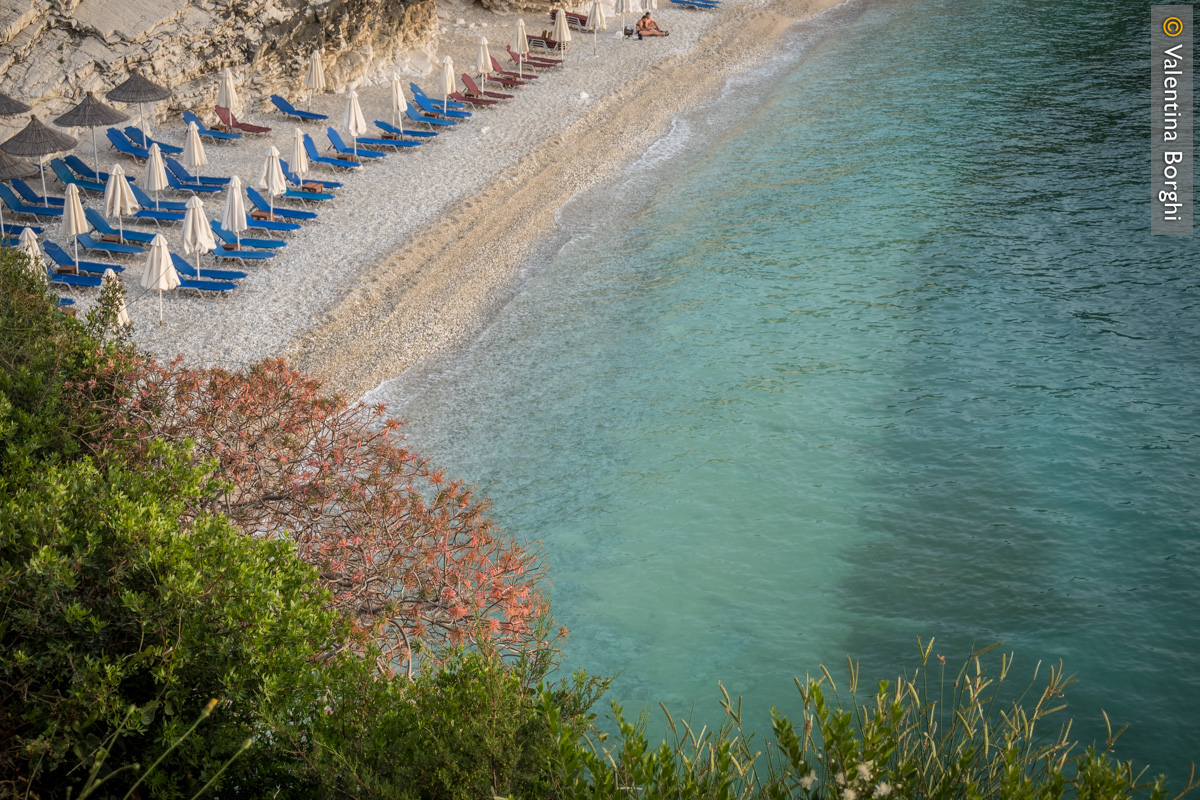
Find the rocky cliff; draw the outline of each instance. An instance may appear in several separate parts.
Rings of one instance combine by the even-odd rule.
[[[173,90],[173,98],[154,109],[161,118],[177,118],[179,110],[212,106],[217,90],[217,72],[230,66],[238,78],[241,97],[263,103],[272,92],[299,98],[307,59],[313,50],[322,50],[328,88],[336,91],[357,80],[385,77],[396,66],[411,65],[414,51],[432,50],[436,29],[436,0],[0,0],[0,90],[33,106],[38,115],[61,114],[90,89],[101,95],[125,79],[130,69],[139,69],[150,79]]]

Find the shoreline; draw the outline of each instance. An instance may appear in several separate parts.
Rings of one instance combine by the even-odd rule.
[[[293,235],[283,253],[266,266],[250,267],[237,294],[224,300],[179,295],[168,299],[168,319],[160,327],[148,296],[136,283],[140,264],[126,264],[136,339],[162,359],[181,353],[190,360],[216,364],[241,364],[277,354],[321,380],[330,390],[359,397],[425,359],[468,342],[518,289],[528,259],[554,236],[557,211],[575,194],[615,176],[667,130],[675,117],[716,97],[727,78],[776,52],[792,24],[839,4],[840,0],[729,1],[717,14],[664,8],[655,14],[673,36],[641,43],[613,39],[621,21],[613,19],[597,43],[601,58],[593,59],[591,35],[576,33],[566,67],[544,75],[504,105],[483,110],[475,119],[411,153],[398,153],[345,177],[314,170],[312,177],[342,180],[345,186],[332,209],[316,208],[321,218]],[[473,48],[479,36],[491,34],[493,54],[501,53],[516,16],[459,8],[456,23],[444,26],[440,50],[453,56],[460,72],[474,65]],[[265,145],[274,144],[287,156],[292,125],[272,117],[263,121],[277,129],[271,136],[225,148],[209,146],[210,174],[236,174],[253,183]],[[385,119],[386,85],[358,89],[368,119]],[[338,123],[345,98],[331,95],[316,98],[313,108]],[[220,216],[221,201],[206,203],[210,218]],[[430,91],[433,76],[415,80]],[[319,142],[324,128],[306,129]],[[526,20],[532,36],[542,27]]]

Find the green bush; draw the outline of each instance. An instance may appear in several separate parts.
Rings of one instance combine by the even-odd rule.
[[[670,737],[652,748],[645,735],[645,717],[632,724],[613,703],[619,733],[614,744],[575,735],[560,725],[551,707],[544,712],[556,736],[552,759],[556,776],[554,796],[569,798],[709,799],[730,800],[745,798],[847,800],[878,798],[1053,800],[1063,797],[1114,800],[1143,796],[1158,800],[1168,797],[1163,777],[1144,783],[1129,762],[1119,762],[1107,752],[1117,737],[1110,734],[1102,752],[1092,747],[1081,752],[1069,736],[1070,722],[1045,721],[1066,706],[1059,700],[1072,682],[1057,666],[1043,685],[1006,701],[1011,658],[1003,655],[994,678],[983,667],[982,657],[991,647],[972,655],[949,685],[942,673],[929,685],[931,643],[922,649],[920,667],[912,677],[880,682],[872,698],[859,697],[857,666],[850,663],[849,696],[844,702],[827,702],[826,690],[837,692],[832,676],[822,667],[823,677],[796,683],[804,705],[802,730],[798,733],[790,720],[773,712],[773,740],[762,752],[742,733],[740,707],[724,696],[725,722],[718,730],[696,733],[667,714]],[[1196,788],[1191,781],[1177,797]]]

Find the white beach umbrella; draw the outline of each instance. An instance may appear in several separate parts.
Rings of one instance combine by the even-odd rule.
[[[37,237],[31,228],[25,226],[20,234],[18,248],[28,257],[30,270],[46,284],[47,277],[41,250]]]
[[[216,104],[229,109],[231,113],[235,113],[235,106],[239,101],[236,89],[232,70],[227,67],[220,73],[220,82]]]
[[[479,72],[485,88],[486,88],[488,76],[492,70],[491,59],[488,40],[484,37],[480,37],[477,54],[477,69]]]
[[[68,240],[74,242],[74,256],[76,271],[78,273],[78,241],[77,236],[88,231],[90,226],[86,219],[76,184],[69,184],[66,188],[66,199],[60,224],[60,233]]]
[[[631,11],[636,13],[637,9],[635,6],[637,0],[615,0],[615,13],[621,14],[621,25],[622,35],[624,34],[625,24],[625,15]]]
[[[556,14],[555,19],[552,36],[558,42],[560,51],[560,59],[565,59],[565,49],[566,43],[571,41],[571,35],[568,24],[565,9],[559,9],[560,13]]]
[[[324,92],[326,87],[323,66],[319,51],[314,50],[310,57],[304,82],[304,86],[309,89],[309,108],[311,108],[311,101],[314,92]]]
[[[235,240],[240,249],[240,233],[248,229],[248,224],[240,178],[236,175],[231,178],[227,191],[226,201],[221,220],[221,224],[224,229],[235,234]]]
[[[116,321],[119,326],[129,326],[131,323],[123,298],[120,298],[117,308]],[[112,269],[105,269],[102,277],[102,281],[107,284],[119,286],[119,279],[116,274]]]
[[[214,235],[205,212],[203,203],[198,196],[194,195],[187,201],[184,222],[183,246],[185,254],[196,254],[196,260],[197,278],[201,277],[200,254],[206,252],[212,251],[216,246]]]
[[[452,58],[447,54],[442,62],[439,84],[443,94],[443,109],[447,108],[448,99],[449,95],[458,91]]]
[[[597,41],[598,30],[602,29],[606,29],[606,19],[601,5],[599,0],[593,0],[588,15],[587,25],[593,32],[593,51],[594,57],[597,53]]]
[[[657,0],[643,0],[643,10],[645,11],[658,10],[658,4]]]
[[[393,119],[394,124],[403,129],[403,115],[406,104],[402,88],[402,76],[394,70],[391,81],[391,95]]]
[[[286,192],[286,180],[283,174],[280,162],[280,154],[276,147],[269,146],[266,159],[256,186],[267,193],[269,202],[269,209],[273,218],[273,198]]]
[[[523,56],[529,53],[529,47],[524,20],[520,17],[517,22],[517,26],[512,45],[512,50],[519,56]],[[521,61],[518,59],[519,76],[523,79],[523,67]]]
[[[105,189],[105,214],[110,218],[117,218],[120,234],[123,242],[123,216],[136,213],[141,208],[129,185],[121,165],[117,163],[111,167]]]
[[[148,249],[146,264],[140,282],[142,287],[151,290],[159,290],[159,307],[160,325],[162,321],[162,292],[171,290],[180,286],[180,280],[171,259],[166,239],[160,234],[156,234]]]
[[[199,135],[197,123],[189,121],[182,159],[183,165],[189,170],[197,170],[208,163],[204,147]]]
[[[291,169],[303,183],[304,176],[309,172],[310,167],[304,142],[304,132],[300,129],[296,127],[289,162]]]
[[[154,143],[150,147],[143,180],[143,190],[154,192],[155,206],[157,211],[159,203],[159,192],[168,188],[165,166],[158,144]]]
[[[343,127],[350,136],[354,153],[357,158],[357,137],[362,135],[366,132],[367,128],[359,103],[356,91],[352,90],[348,94],[347,104],[343,118]]]

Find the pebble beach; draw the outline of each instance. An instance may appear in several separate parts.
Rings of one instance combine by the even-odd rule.
[[[122,259],[128,307],[138,342],[161,359],[181,354],[192,363],[235,367],[280,354],[340,392],[359,395],[423,359],[466,341],[520,285],[522,270],[537,247],[556,227],[555,212],[573,195],[622,168],[667,130],[674,115],[714,97],[728,76],[771,54],[790,25],[836,4],[831,0],[729,0],[712,13],[663,4],[653,15],[670,37],[643,41],[622,39],[620,15],[609,15],[608,27],[596,35],[575,31],[562,69],[544,70],[531,85],[513,90],[489,87],[515,95],[497,106],[472,109],[473,118],[417,147],[376,159],[349,175],[315,163],[307,177],[343,182],[335,200],[303,207],[288,200],[280,205],[316,211],[319,218],[284,236],[287,244],[274,259],[242,266],[205,257],[201,267],[247,271],[237,290],[222,298],[175,290],[165,298],[163,323],[158,321],[158,297],[140,287],[141,256]],[[269,146],[289,157],[296,127],[310,134],[322,150],[327,144],[325,126],[340,127],[347,95],[329,92],[313,97],[310,110],[328,115],[328,122],[306,123],[286,119],[262,98],[242,97],[241,121],[272,127],[271,132],[224,145],[206,142],[207,175],[240,177],[244,185],[255,185]],[[517,15],[499,15],[475,7],[440,11],[437,62],[449,54],[458,73],[474,74],[479,37],[488,37],[494,57],[513,67],[503,48],[512,41]],[[393,121],[389,82],[356,87],[365,120]],[[182,146],[186,129],[181,123],[156,125],[155,138]],[[407,76],[432,96],[438,96],[436,69],[417,77],[410,61]],[[160,227],[172,250],[182,255],[182,226]],[[220,218],[224,192],[204,197],[208,218]],[[530,36],[552,27],[549,19],[525,17]],[[84,290],[65,293],[85,312],[94,295]],[[101,170],[114,164],[115,151],[101,144]],[[75,152],[91,163],[91,145],[86,136]],[[140,176],[143,167],[117,156],[130,175]],[[217,121],[210,109],[197,112],[209,126]],[[103,200],[91,195],[84,205],[101,208]],[[308,108],[307,97],[291,97],[297,107]],[[164,199],[187,199],[178,193],[166,193]],[[46,234],[60,240],[52,224]]]

